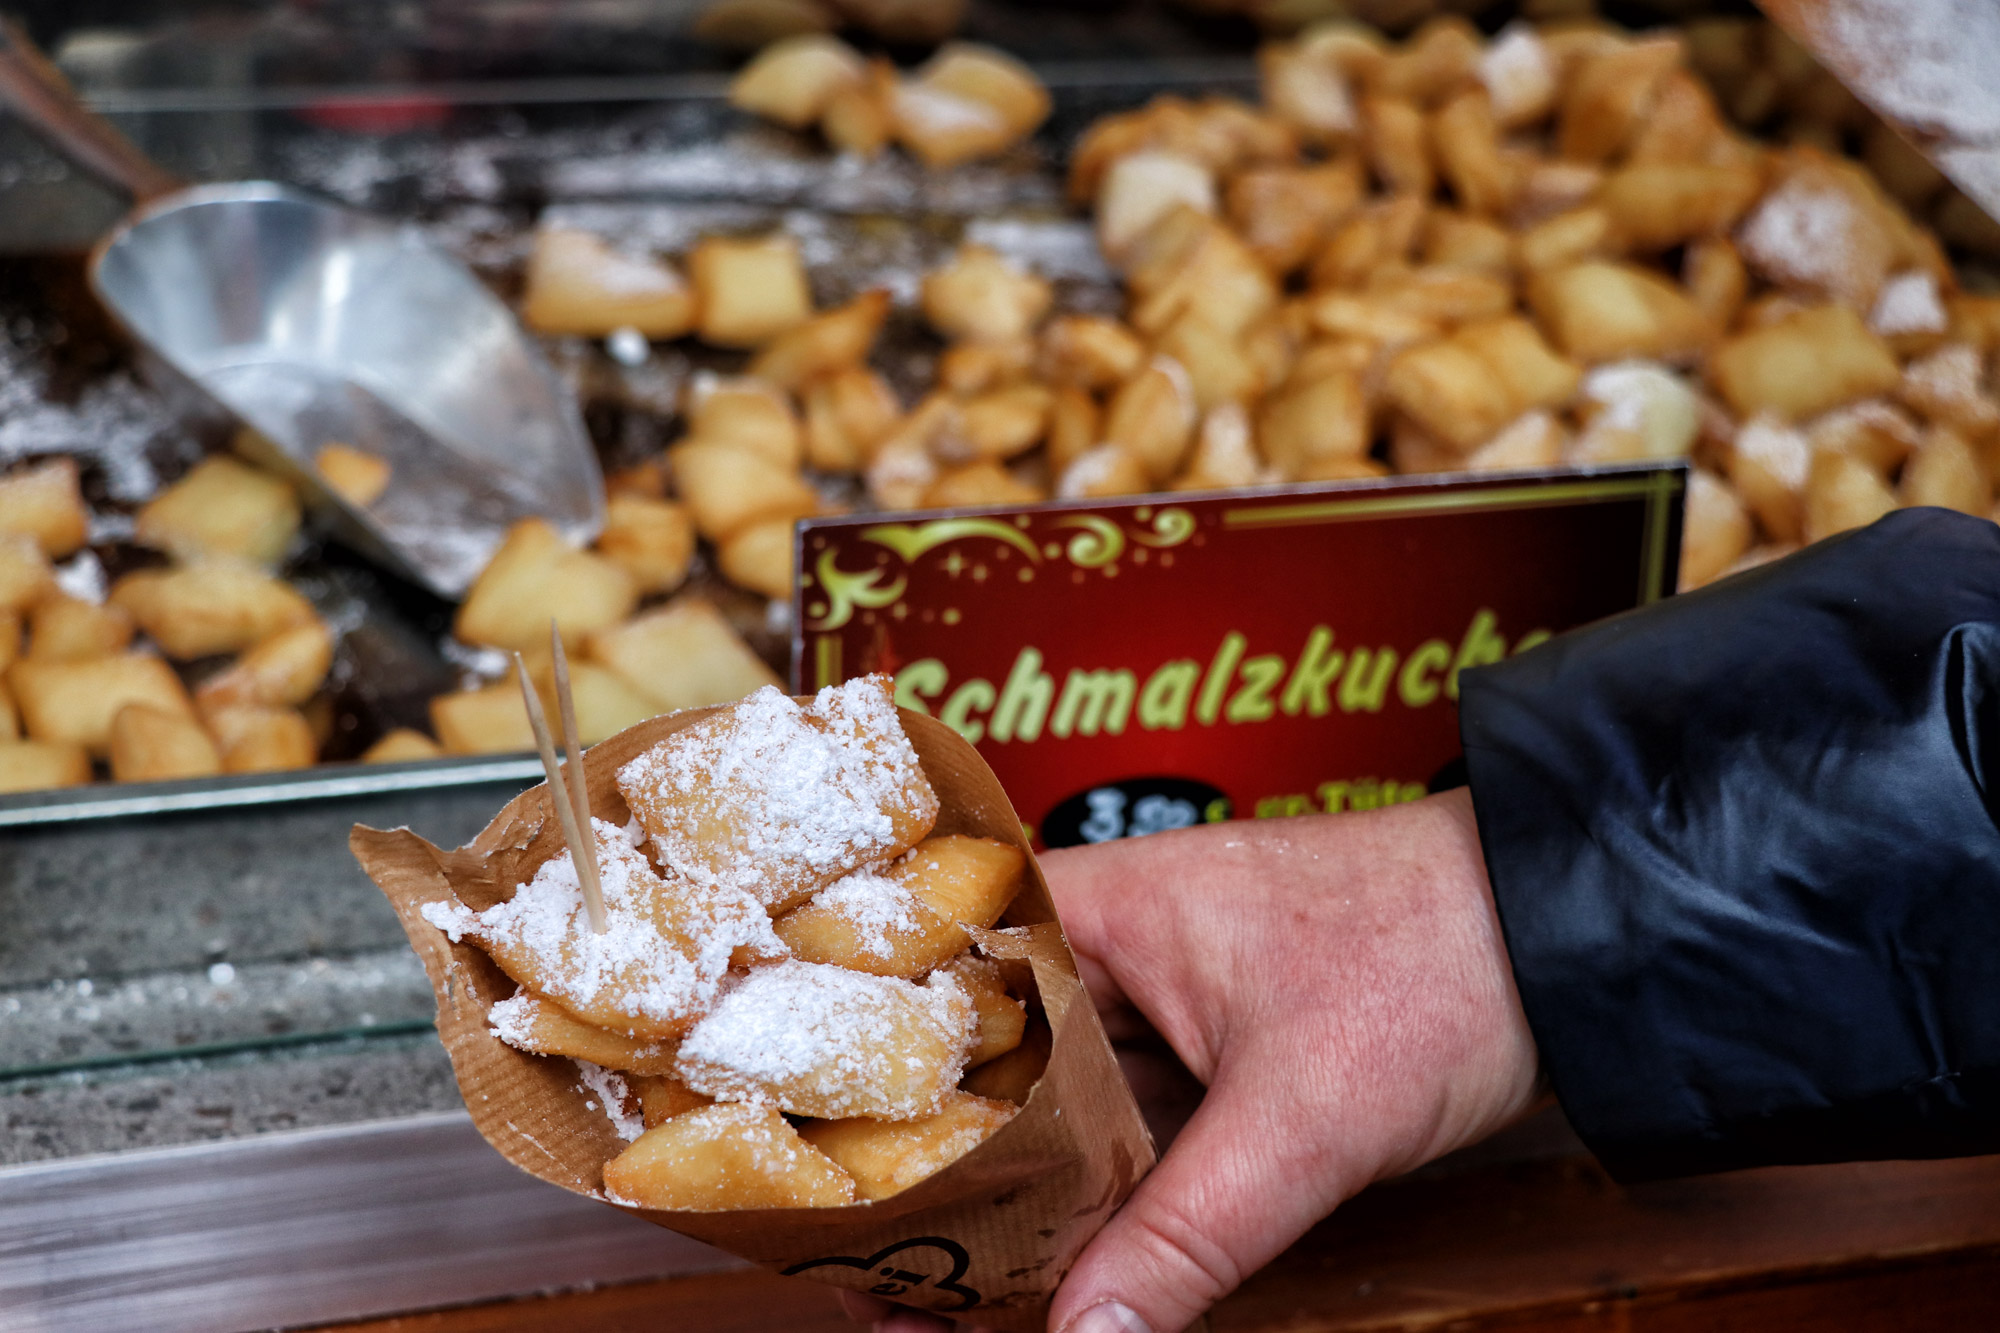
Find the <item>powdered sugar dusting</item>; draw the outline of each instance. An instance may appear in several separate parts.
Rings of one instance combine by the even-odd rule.
[[[533,1027],[536,999],[530,992],[521,989],[513,997],[497,1002],[489,1007],[487,1015],[490,1030],[496,1038],[518,1049],[532,1053],[537,1049],[534,1043]]]
[[[1950,343],[1910,363],[1904,368],[1903,397],[1934,407],[1963,407],[1973,404],[1981,397],[1983,370],[1979,349],[1967,343]]]
[[[1546,105],[1553,94],[1556,77],[1555,66],[1544,43],[1531,25],[1517,22],[1506,27],[1484,51],[1478,65],[1479,78],[1488,92],[1494,116],[1505,126]]]
[[[895,115],[901,120],[920,125],[931,133],[951,132],[1005,133],[1006,121],[1000,112],[988,104],[918,83],[905,83],[897,87],[894,96]]]
[[[1927,271],[1915,270],[1892,275],[1881,287],[1868,322],[1874,331],[1885,336],[1938,333],[1948,328],[1948,316],[1941,299],[1935,277]]]
[[[637,1102],[625,1079],[619,1074],[582,1059],[574,1059],[581,1078],[579,1090],[592,1094],[605,1113],[615,1133],[626,1142],[635,1141],[645,1130],[643,1115],[627,1109]]]
[[[773,687],[762,688],[729,710],[675,734],[621,768],[617,783],[671,868],[704,886],[740,889],[775,910],[846,871],[903,849],[891,811],[903,812],[929,827],[938,805],[896,716],[885,677],[864,677],[821,691],[806,711]]]
[[[1093,494],[1096,488],[1111,480],[1123,467],[1123,451],[1118,445],[1106,443],[1095,446],[1076,457],[1062,474],[1057,485],[1057,499],[1085,498]]]
[[[869,465],[866,476],[870,492],[875,495],[892,494],[900,489],[920,491],[937,480],[940,474],[936,461],[921,443],[911,442],[899,448],[893,443],[883,445]]]
[[[1869,399],[1834,409],[1815,418],[1804,427],[1807,442],[1815,449],[1862,437],[1874,437],[1877,441],[1892,442],[1905,453],[1916,448],[1920,439],[1920,431],[1915,421],[1898,407],[1878,399]]]
[[[1793,9],[1805,30],[1803,35],[1832,68],[1885,115],[1909,125],[1925,137],[1965,140],[2000,139],[2000,12],[1986,0],[1828,0],[1818,5]]]
[[[923,908],[906,884],[886,873],[883,866],[870,866],[850,874],[819,892],[811,905],[837,914],[855,928],[857,944],[874,955],[887,955],[895,947],[894,935],[911,936],[920,929],[919,913]]]
[[[518,980],[575,1012],[597,1009],[651,1025],[673,1025],[691,1020],[713,1002],[734,951],[741,945],[775,957],[785,953],[760,906],[746,894],[721,891],[700,895],[674,894],[615,824],[594,820],[608,929],[600,934],[590,929],[574,864],[567,850],[548,861],[507,901],[477,913],[456,902],[425,904],[421,915],[453,940],[472,937]]]
[[[942,1093],[956,1083],[977,1027],[971,998],[951,975],[937,972],[926,985],[793,960],[754,970],[691,1031],[680,1050],[677,1072],[690,1087],[723,1101],[777,1101],[782,1108],[829,1116],[864,1115],[901,1119],[934,1111]],[[911,1052],[911,1036],[945,1050],[947,1057],[925,1081],[926,1062]],[[929,1096],[896,1093],[913,1085]]]
[[[675,272],[652,260],[634,257],[612,250],[607,252],[590,274],[591,279],[600,291],[611,295],[636,298],[673,296],[686,290],[686,285]]]
[[[100,605],[104,602],[107,591],[107,577],[103,564],[94,552],[86,548],[65,563],[54,567],[53,575],[58,588],[67,596],[78,600]]]
[[[1736,433],[1734,447],[1737,454],[1754,463],[1789,490],[1800,491],[1805,484],[1811,455],[1810,445],[1803,433],[1767,414],[1759,414],[1744,424]]]
[[[1682,378],[1658,362],[1631,360],[1598,367],[1584,377],[1579,395],[1595,409],[1575,449],[1584,460],[1609,450],[1614,457],[1619,453],[1608,437],[1635,439],[1644,457],[1667,458],[1686,455],[1700,431],[1701,409],[1697,396]]]
[[[1771,191],[1744,224],[1738,237],[1744,256],[1761,275],[1775,281],[1823,287],[1826,273],[1847,263],[1851,249],[1850,236],[1856,221],[1852,202],[1839,192],[1807,184],[1788,182]]]

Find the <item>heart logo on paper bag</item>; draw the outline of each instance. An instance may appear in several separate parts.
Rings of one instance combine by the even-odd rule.
[[[785,1277],[800,1274],[812,1269],[830,1266],[848,1267],[881,1279],[866,1290],[871,1294],[894,1299],[929,1281],[936,1290],[956,1296],[960,1303],[948,1308],[947,1312],[970,1309],[979,1303],[980,1293],[958,1282],[969,1266],[969,1255],[960,1244],[940,1236],[923,1236],[896,1243],[866,1257],[836,1256],[799,1262],[781,1271]],[[940,1277],[933,1271],[923,1271],[944,1266],[936,1261],[939,1257],[949,1261],[949,1272]],[[928,1256],[916,1252],[928,1250],[936,1253]]]

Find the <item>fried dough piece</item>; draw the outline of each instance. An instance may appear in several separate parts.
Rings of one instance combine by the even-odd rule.
[[[789,961],[755,969],[692,1028],[682,1045],[676,1071],[688,1087],[721,1100],[766,1102],[790,1113],[833,1119],[861,1116],[889,1120],[909,1120],[934,1113],[959,1077],[976,1032],[973,1000],[954,979],[941,973],[922,986],[898,979],[875,977],[831,966]]]
[[[510,978],[593,1025],[647,1040],[673,1039],[687,1030],[713,1002],[732,962],[765,961],[785,954],[753,898],[721,889],[697,890],[679,880],[663,880],[614,824],[594,820],[608,929],[601,934],[591,931],[575,867],[568,850],[550,859],[507,901],[477,913],[456,902],[426,904],[422,915],[454,940],[468,939],[487,952]]]
[[[644,1127],[650,1129],[687,1111],[715,1104],[712,1099],[689,1088],[674,1075],[669,1073],[656,1075],[634,1075],[630,1080],[631,1088],[640,1100]]]
[[[110,590],[109,602],[125,609],[170,658],[181,661],[243,650],[289,627],[312,622],[316,614],[310,602],[293,587],[261,571],[225,560],[210,560],[164,570],[140,570],[122,577]]]
[[[716,1105],[689,1110],[650,1129],[604,1167],[604,1188],[615,1201],[647,1208],[682,1211],[725,1211],[737,1209],[840,1206],[855,1201],[855,1182],[820,1151],[808,1145],[774,1109],[748,1105]]]
[[[1021,1043],[1026,1024],[1025,1004],[1008,993],[1001,969],[995,962],[966,953],[953,960],[940,970],[950,975],[973,1000],[978,1027],[976,1041],[968,1057],[968,1068],[978,1066],[1015,1050]]]
[[[6,674],[26,735],[33,740],[80,743],[99,756],[109,752],[114,720],[124,706],[142,704],[176,716],[191,717],[194,711],[179,677],[161,658],[143,652],[132,652],[77,662],[16,661]]]
[[[1015,1105],[952,1091],[936,1114],[912,1121],[897,1123],[860,1119],[815,1122],[802,1127],[799,1135],[852,1177],[860,1200],[876,1200],[897,1194],[951,1164],[1006,1124],[1017,1113]]]
[[[1023,1104],[1043,1075],[1052,1049],[1052,1034],[1044,1023],[1038,1021],[1027,1025],[1020,1044],[1013,1050],[970,1071],[960,1082],[961,1090],[981,1097]]]
[[[134,538],[139,544],[165,550],[186,561],[213,558],[241,560],[260,567],[272,567],[281,559],[297,534],[301,519],[300,502],[290,485],[281,479],[225,456],[209,457],[142,507],[136,516]]]
[[[647,1041],[584,1022],[551,1001],[525,990],[490,1007],[487,1015],[494,1035],[509,1045],[532,1054],[564,1056],[588,1061],[603,1068],[639,1075],[669,1075],[673,1070],[678,1044],[670,1040]]]
[[[64,741],[8,740],[0,742],[0,792],[13,792],[80,785],[92,781],[92,772],[89,754],[82,745]]]
[[[962,925],[992,926],[1018,891],[1025,858],[1017,848],[993,840],[954,835],[927,839],[909,854],[885,866],[864,867],[820,891],[811,902],[782,916],[774,928],[796,957],[811,962],[832,964],[881,976],[917,977],[943,964],[968,946]]]
[[[113,718],[110,735],[110,760],[113,779],[118,782],[151,781],[210,776],[222,771],[222,760],[211,737],[193,717],[136,702],[121,708]]]
[[[668,865],[700,887],[736,889],[752,894],[774,915],[796,906],[851,869],[906,851],[929,831],[939,805],[900,726],[887,676],[876,675],[822,690],[805,710],[771,686],[669,737],[619,770],[618,787]]]

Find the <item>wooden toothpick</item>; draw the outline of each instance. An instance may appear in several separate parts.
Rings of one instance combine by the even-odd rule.
[[[564,745],[569,761],[567,767],[571,800],[576,819],[581,827],[593,831],[588,843],[588,881],[601,898],[592,816],[583,759],[580,727],[577,721],[566,654],[556,622],[552,618],[550,627],[554,676]]]
[[[546,717],[521,655],[517,651],[515,658],[518,680],[556,811],[579,878],[592,931],[601,934],[608,928],[594,854],[594,828],[586,820],[580,828],[575,809],[565,785]]]

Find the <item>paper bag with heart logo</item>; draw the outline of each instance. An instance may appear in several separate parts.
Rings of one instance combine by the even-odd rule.
[[[1054,1039],[1045,1074],[1013,1120],[957,1162],[891,1198],[839,1208],[706,1212],[626,1211],[774,1269],[1013,1330],[1039,1330],[1052,1292],[1080,1250],[1155,1161],[1154,1147],[1079,978],[1041,874],[1030,853],[1024,887],[996,930],[978,934],[983,951],[1031,975]],[[564,845],[545,784],[516,797],[467,847],[443,851],[411,832],[355,827],[351,849],[395,908],[437,994],[437,1030],[447,1049],[466,1105],[484,1138],[522,1170],[578,1194],[604,1199],[602,1165],[626,1146],[568,1059],[525,1054],[490,1033],[487,1010],[516,991],[515,983],[469,942],[455,945],[420,916],[424,904],[456,899],[477,911],[505,899]],[[942,807],[934,832],[1005,840],[1029,851],[1018,816],[988,766],[956,733],[930,717],[904,712],[902,721]],[[641,723],[589,750],[584,761],[595,816],[623,824],[630,814],[613,780],[622,764],[714,710],[689,710]]]

